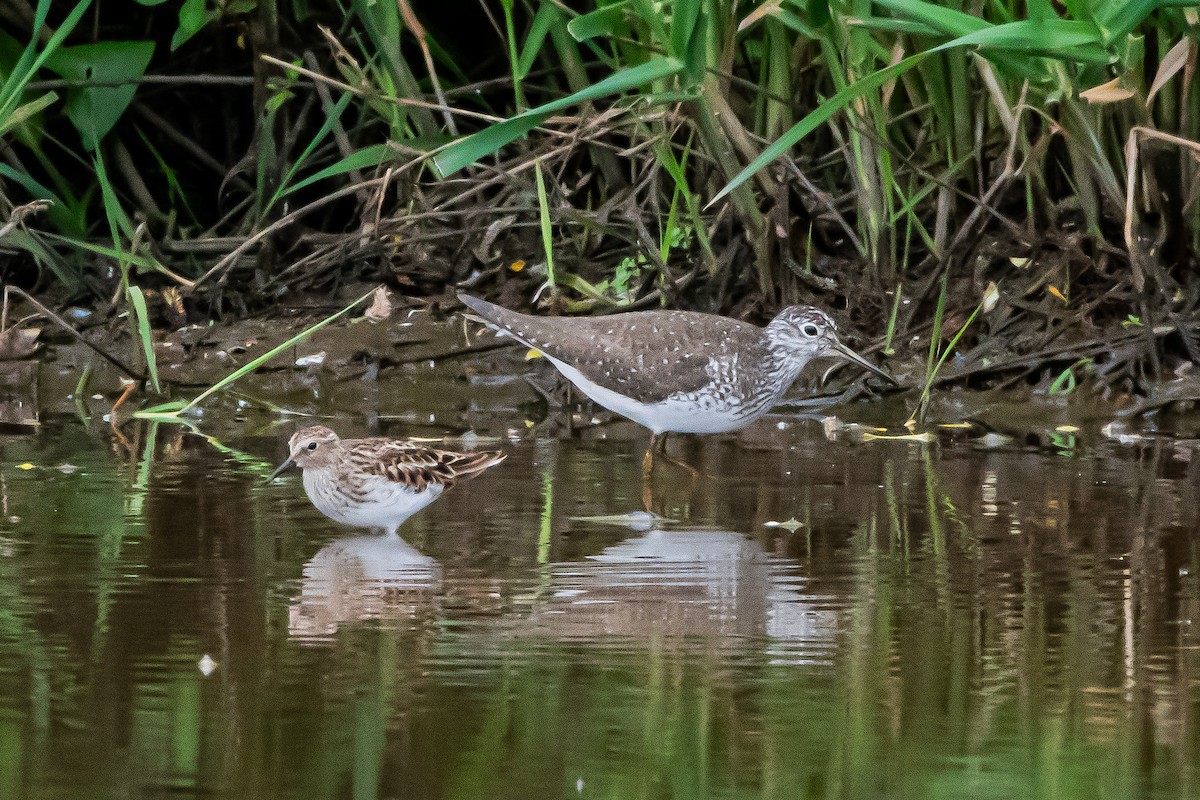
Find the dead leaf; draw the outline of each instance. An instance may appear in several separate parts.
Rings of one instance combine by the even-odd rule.
[[[756,8],[740,22],[737,29],[739,33],[745,30],[753,25],[761,19],[768,15],[778,14],[780,10],[781,0],[770,0]]]
[[[986,288],[982,302],[982,307],[983,313],[987,314],[993,310],[997,304],[1000,296],[997,284],[991,281]]]
[[[366,319],[374,323],[382,322],[390,316],[393,310],[393,306],[388,292],[386,287],[381,286],[376,289],[374,294],[371,306],[367,309],[364,315]]]
[[[1121,85],[1121,78],[1117,77],[1105,83],[1080,92],[1079,96],[1092,104],[1101,104],[1121,102],[1135,95],[1134,91]]]
[[[1057,287],[1053,285],[1049,285],[1047,289],[1049,293],[1063,302],[1066,303],[1068,302],[1067,298]]]
[[[1186,65],[1192,44],[1191,38],[1184,37],[1163,57],[1147,96],[1146,107],[1148,108],[1156,95],[1166,83]]]
[[[38,348],[37,340],[42,328],[10,328],[0,333],[0,361],[10,361],[26,358],[34,354]]]

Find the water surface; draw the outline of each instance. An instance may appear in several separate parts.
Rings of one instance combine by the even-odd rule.
[[[309,506],[297,477],[263,485],[296,423],[227,417],[203,422],[205,437],[178,426],[128,424],[119,438],[100,420],[48,414],[38,434],[0,439],[0,798],[534,798],[1199,797],[1200,670],[1196,440],[1166,435],[1117,440],[1088,424],[1079,432],[1022,436],[990,448],[965,438],[930,443],[829,439],[820,420],[779,415],[732,435],[674,439],[670,452],[700,473],[660,463],[651,493],[654,518],[643,514],[640,464],[646,432],[621,422],[592,426],[588,411],[526,427],[529,404],[501,401],[484,380],[470,386],[459,374],[428,408],[412,411],[413,392],[374,393],[379,407],[325,421],[344,434],[455,435],[472,428],[467,444],[508,449],[507,462],[451,492],[405,524],[398,540],[339,527]]]

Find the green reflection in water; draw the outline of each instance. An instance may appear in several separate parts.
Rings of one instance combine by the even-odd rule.
[[[1020,451],[978,454],[907,446],[847,447],[800,438],[781,451],[705,450],[707,470],[728,478],[668,503],[711,512],[693,526],[719,547],[672,566],[654,563],[651,549],[688,542],[685,531],[646,533],[569,522],[573,517],[628,512],[618,501],[595,500],[596,486],[640,488],[637,462],[574,442],[530,445],[458,501],[435,504],[416,523],[444,575],[404,589],[373,584],[367,564],[344,562],[325,588],[329,627],[306,639],[292,622],[313,579],[313,555],[346,534],[314,513],[295,480],[263,489],[255,469],[184,433],[159,431],[128,457],[84,437],[70,455],[36,441],[10,441],[0,473],[6,510],[0,545],[0,797],[117,797],[168,793],[236,797],[975,798],[1196,797],[1198,648],[1189,623],[1200,608],[1192,466],[1168,450],[1073,458]],[[794,534],[762,533],[762,521],[794,517],[806,523]],[[83,468],[71,476],[50,469],[65,456]],[[219,666],[207,677],[196,666],[207,653]]]

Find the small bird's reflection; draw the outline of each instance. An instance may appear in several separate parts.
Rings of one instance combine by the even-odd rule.
[[[413,619],[430,610],[441,586],[442,568],[438,561],[421,553],[396,534],[347,536],[333,541],[323,547],[304,567],[300,595],[292,600],[289,610],[289,632],[295,638],[325,638],[333,635],[342,623],[372,619]]]
[[[795,574],[795,563],[768,555],[757,542],[736,532],[713,530],[674,531],[656,529],[610,547],[583,562],[557,564],[552,570],[553,594],[534,611],[531,622],[547,635],[589,638],[620,636],[639,638],[650,636],[695,637],[719,641],[741,636],[770,637],[780,657],[801,660],[823,660],[822,653],[832,649],[839,621],[838,609],[805,591],[804,580]]]

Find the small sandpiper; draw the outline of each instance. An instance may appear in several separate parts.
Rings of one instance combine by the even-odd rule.
[[[337,522],[355,527],[378,528],[393,536],[405,520],[431,503],[457,481],[471,478],[504,460],[507,454],[493,451],[457,452],[436,449],[411,441],[384,438],[342,439],[328,427],[317,425],[297,431],[289,441],[289,456],[270,477],[270,482],[293,464],[303,469],[303,485],[310,500],[319,511]]]
[[[655,310],[586,318],[539,317],[516,312],[460,292],[459,299],[485,322],[542,353],[571,382],[595,402],[649,429],[653,437],[643,465],[649,471],[656,443],[668,432],[713,433],[736,430],[763,416],[777,402],[812,358],[838,355],[895,384],[896,380],[838,340],[835,322],[825,312],[810,306],[788,306],[764,328],[730,318],[695,312]]]

